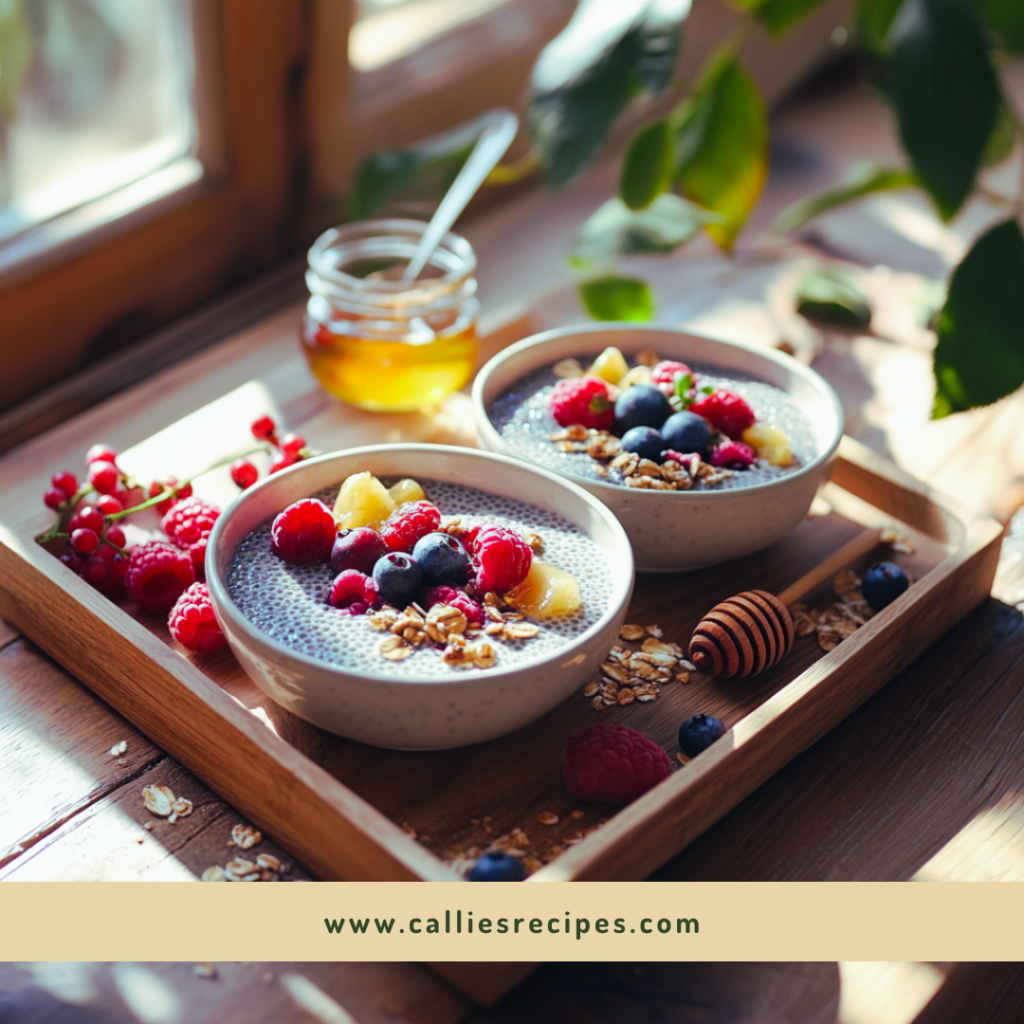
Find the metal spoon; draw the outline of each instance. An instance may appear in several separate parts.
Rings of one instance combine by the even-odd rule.
[[[471,153],[431,219],[411,260],[402,274],[401,283],[408,284],[414,282],[427,264],[443,238],[492,170],[507,150],[518,130],[518,118],[509,110],[496,110],[487,116],[487,122]]]

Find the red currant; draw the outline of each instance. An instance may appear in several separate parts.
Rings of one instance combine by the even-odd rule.
[[[69,552],[61,555],[60,560],[65,566],[78,575],[83,567],[83,561]]]
[[[306,441],[302,436],[290,433],[282,438],[280,444],[281,451],[286,454],[295,456],[296,460],[300,457],[300,453],[306,446]]]
[[[81,556],[88,556],[94,554],[99,546],[99,538],[96,532],[90,529],[77,529],[71,534],[70,541],[71,546],[75,553]]]
[[[87,466],[91,466],[94,462],[101,461],[116,463],[117,453],[110,446],[103,444],[94,444],[88,451],[86,455],[86,462]]]
[[[231,466],[230,471],[232,480],[237,486],[243,490],[253,485],[258,480],[258,472],[254,464],[248,458],[238,458]]]
[[[106,531],[105,538],[109,543],[119,548],[125,548],[126,536],[123,529],[119,526],[114,524],[108,527]]]
[[[73,497],[77,490],[78,486],[78,482],[76,476],[67,470],[54,474],[51,481],[54,488],[63,491],[65,495],[69,498]]]
[[[279,451],[272,457],[268,472],[272,474],[289,467],[298,461],[294,455]]]
[[[82,578],[92,586],[98,588],[102,587],[108,580],[109,572],[109,567],[107,562],[103,558],[96,556],[92,556],[87,559],[84,564],[81,571]]]
[[[153,498],[167,490],[173,490],[172,495],[157,504],[155,508],[162,517],[178,502],[192,495],[193,491],[191,484],[186,484],[177,488],[178,481],[176,477],[170,476],[165,483],[158,481],[153,481],[149,488],[148,497]]]
[[[120,476],[117,466],[112,462],[105,460],[99,460],[89,464],[88,481],[96,491],[106,494],[111,493],[118,489]]]
[[[276,444],[276,425],[270,416],[266,415],[254,421],[251,426],[251,432],[258,440],[265,441]]]
[[[103,531],[105,524],[104,516],[92,506],[86,505],[79,509],[69,526],[72,532],[78,529],[86,529],[98,534]]]
[[[46,491],[43,499],[46,506],[51,509],[57,511],[66,502],[68,497],[63,490],[54,487]]]
[[[106,517],[123,511],[123,506],[121,501],[113,495],[103,494],[95,501],[95,508]]]

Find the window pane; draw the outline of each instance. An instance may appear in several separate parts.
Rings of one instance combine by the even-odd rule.
[[[193,67],[188,3],[183,0],[0,0],[0,244],[40,223],[139,180],[195,150],[196,129],[192,100]]]

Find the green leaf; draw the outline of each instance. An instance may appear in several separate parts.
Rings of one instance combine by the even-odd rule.
[[[625,0],[613,6],[605,5],[601,13],[614,12],[618,19],[609,31],[599,32],[595,46],[593,2],[583,2],[565,30],[548,45],[534,68],[528,112],[528,126],[535,145],[540,152],[550,186],[559,188],[578,174],[596,155],[617,118],[631,100],[643,92],[657,94],[670,84],[680,44],[682,22],[689,10],[690,0]]]
[[[581,298],[588,314],[596,320],[605,321],[649,321],[653,319],[655,309],[653,296],[647,284],[642,280],[617,276],[607,276],[581,283],[579,287]]]
[[[946,301],[937,319],[938,342],[935,349],[933,370],[937,388],[933,418],[941,418],[951,413],[989,404],[1013,392],[1024,383],[1024,319],[1021,315],[1021,297],[1024,293],[1024,235],[1015,219],[994,226],[978,240],[953,272]]]
[[[0,120],[14,120],[19,90],[32,57],[33,40],[22,0],[0,0]]]
[[[853,275],[837,267],[822,267],[809,272],[798,287],[795,299],[795,310],[809,320],[832,326],[851,328],[865,328],[870,325],[872,313],[868,298]]]
[[[824,0],[733,0],[734,6],[746,11],[756,13],[759,18],[774,35],[781,34],[816,8],[822,4]]]
[[[476,119],[453,130],[429,138],[412,147],[373,154],[364,161],[357,173],[352,191],[348,198],[348,215],[353,219],[365,219],[400,201],[422,201],[432,205],[442,198],[470,154],[484,126],[483,119]]]
[[[915,187],[919,184],[913,173],[905,170],[881,167],[875,164],[863,164],[852,169],[846,179],[835,188],[802,199],[787,208],[777,219],[772,229],[776,234],[790,234],[813,218],[847,203],[877,192]]]
[[[855,20],[861,43],[868,49],[876,53],[885,54],[889,51],[888,37],[894,21],[902,5],[905,0],[858,0]]]
[[[766,179],[768,156],[768,126],[763,102],[754,83],[738,64],[728,48],[719,54],[703,77],[693,98],[676,112],[676,181],[683,194],[724,218],[723,223],[706,225],[708,233],[723,249],[731,250],[735,239],[756,203]]]
[[[1013,108],[1007,101],[1004,96],[1001,101],[998,117],[994,128],[987,142],[982,158],[982,166],[986,168],[996,166],[1009,158],[1012,153],[1021,130],[1019,121]]]
[[[583,224],[570,255],[570,263],[579,268],[613,265],[618,258],[635,255],[672,252],[690,240],[704,225],[722,219],[671,193],[662,193],[644,211],[632,212],[617,198],[607,201]]]
[[[986,25],[996,33],[1004,47],[1011,52],[1024,53],[1024,4],[1019,0],[971,0],[972,5]]]
[[[893,28],[891,92],[898,118],[901,138],[920,181],[929,192],[942,218],[948,221],[958,212],[971,190],[999,112],[1000,93],[981,24],[964,0],[907,0]]]
[[[673,135],[669,121],[662,119],[651,123],[641,128],[631,141],[625,155],[620,180],[619,192],[623,201],[631,210],[638,211],[648,207],[657,196],[667,190],[671,181],[674,159]]]

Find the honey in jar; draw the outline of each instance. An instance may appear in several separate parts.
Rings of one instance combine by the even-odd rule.
[[[395,219],[354,223],[329,230],[311,247],[306,278],[310,293],[301,336],[303,348],[312,371],[326,389],[347,403],[373,411],[409,411],[429,406],[468,383],[477,354],[476,325],[479,303],[476,297],[475,256],[469,242],[449,231],[417,280],[409,284],[399,281],[427,224],[418,221]]]

